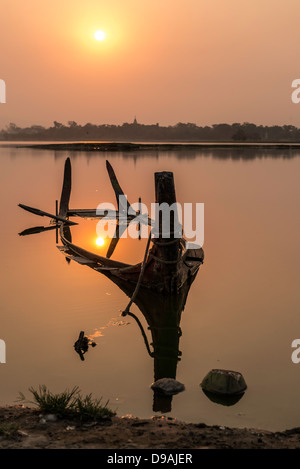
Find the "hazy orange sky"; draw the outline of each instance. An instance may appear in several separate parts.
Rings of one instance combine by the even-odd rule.
[[[265,125],[282,124],[300,125],[300,106],[291,102],[291,82],[300,76],[298,45],[300,41],[300,0],[58,0],[0,0],[0,47],[1,55],[0,78],[5,80],[7,89],[7,104],[0,104],[0,129],[12,121],[20,126],[38,124],[49,126],[56,120],[65,124],[71,119],[82,125],[88,122],[99,124],[103,123],[120,124],[133,121],[135,115],[139,123],[173,125],[179,122],[193,122],[199,125],[209,125],[222,122],[252,122]],[[105,41],[97,42],[93,36],[97,29],[105,30],[107,36]]]

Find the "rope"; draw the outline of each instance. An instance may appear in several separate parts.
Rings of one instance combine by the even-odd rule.
[[[153,359],[153,352],[151,352],[148,340],[142,325],[137,316],[132,313],[128,311],[126,314],[132,317],[137,323],[139,327],[143,337],[146,347],[148,353]],[[122,315],[124,315],[123,312]]]
[[[127,306],[121,315],[124,316],[128,315],[135,319],[141,331],[148,353],[152,357],[155,355],[151,352],[148,340],[142,325],[137,316],[130,312],[130,308],[135,299],[137,295],[139,290],[146,265],[147,257],[149,250],[152,234],[152,232],[150,232],[147,243],[146,247],[142,266],[136,287],[130,300]],[[151,257],[160,261],[164,263],[176,263],[180,260],[180,256],[177,261],[165,261],[154,256],[150,253]],[[178,326],[179,335],[181,335],[181,330]]]

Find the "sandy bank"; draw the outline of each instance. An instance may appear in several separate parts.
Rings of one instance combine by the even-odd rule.
[[[31,408],[20,406],[9,406],[0,408],[0,430],[7,429],[7,434],[0,434],[0,449],[116,449],[267,449],[300,449],[300,428],[296,428],[282,432],[271,432],[260,429],[243,429],[214,426],[207,426],[203,423],[193,424],[180,422],[175,419],[157,418],[146,420],[128,417],[116,417],[100,422],[81,423],[73,420],[61,419],[54,421],[43,421],[40,411]],[[16,425],[15,431],[9,434],[10,424]]]

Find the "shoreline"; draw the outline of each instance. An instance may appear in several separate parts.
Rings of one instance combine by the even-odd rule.
[[[233,428],[215,425],[211,426],[201,423],[189,423],[166,417],[154,417],[150,419],[141,419],[129,416],[121,417],[117,416],[100,421],[92,421],[81,423],[72,419],[60,419],[48,420],[38,409],[17,405],[0,407],[0,450],[1,449],[126,449],[130,450],[147,449],[252,449],[300,449],[300,428],[295,428],[281,432],[272,432],[261,429],[243,428]],[[1,429],[8,428],[13,425],[17,427],[12,435],[2,433]]]
[[[128,151],[163,151],[194,150],[199,149],[203,150],[220,149],[249,149],[272,150],[276,149],[285,150],[300,150],[300,143],[282,142],[268,142],[264,143],[260,142],[243,143],[223,142],[194,142],[190,141],[184,142],[158,142],[104,141],[97,141],[43,142],[28,142],[8,141],[10,142],[0,141],[0,147],[21,148],[27,148],[41,150],[68,151],[97,151],[101,152]]]

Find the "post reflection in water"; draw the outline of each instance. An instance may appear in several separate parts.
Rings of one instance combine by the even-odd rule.
[[[154,362],[154,382],[163,378],[169,378],[176,379],[177,365],[181,358],[181,352],[179,348],[180,339],[182,332],[180,327],[181,315],[184,309],[188,294],[192,283],[197,274],[197,271],[193,277],[189,279],[177,294],[173,294],[155,293],[144,287],[140,288],[139,292],[134,302],[138,307],[145,319],[152,337],[151,350],[150,349],[145,332],[141,329],[147,350]],[[171,411],[172,395],[165,395],[154,389],[153,411],[159,411],[163,413]],[[118,282],[114,281],[129,297],[133,293],[124,282]],[[130,316],[137,320],[140,328],[141,326],[138,318],[130,312]]]

